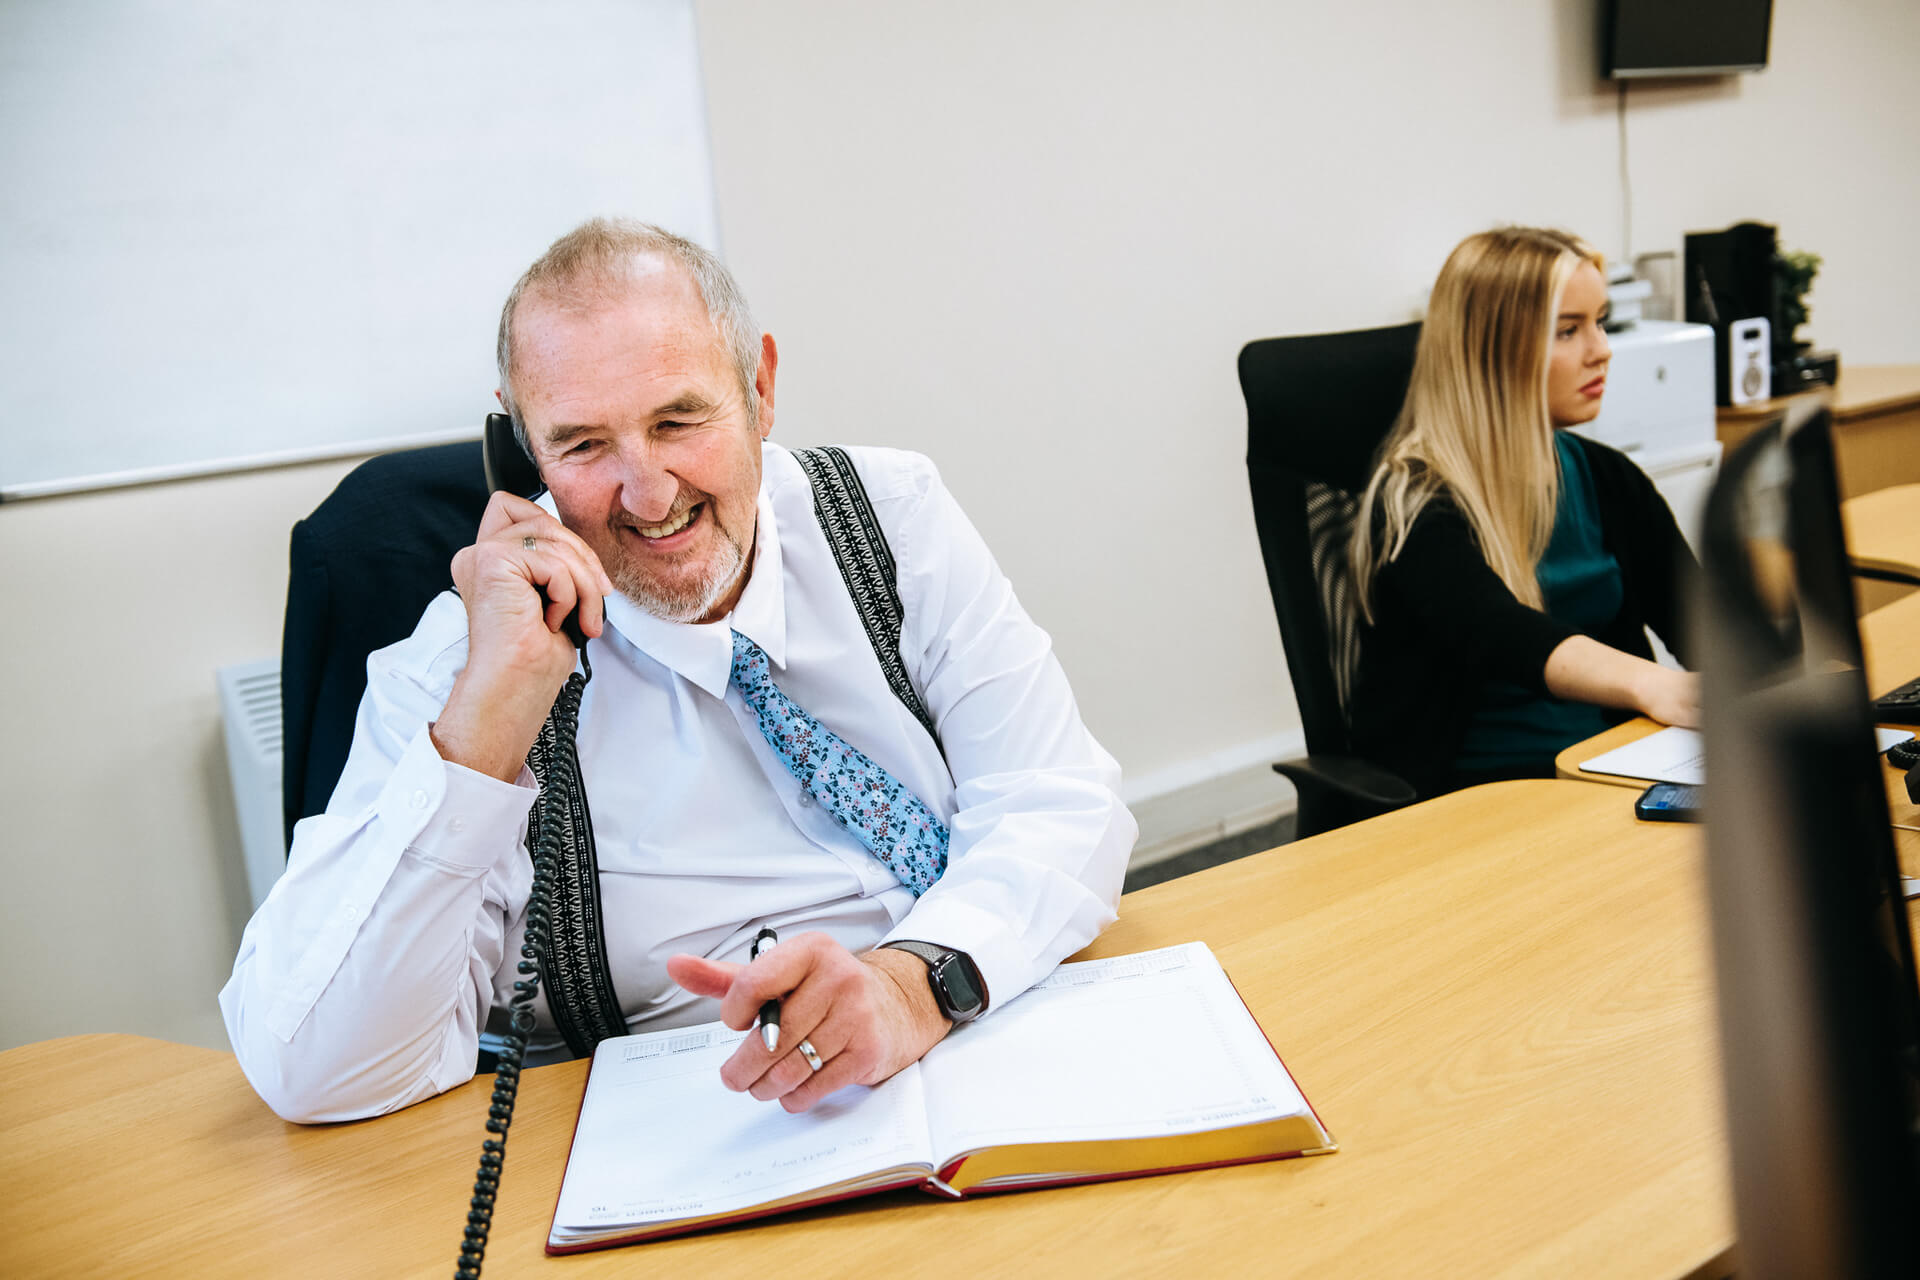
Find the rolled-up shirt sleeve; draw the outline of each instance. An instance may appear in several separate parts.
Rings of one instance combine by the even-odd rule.
[[[528,776],[508,784],[441,760],[428,732],[464,659],[464,618],[451,596],[435,602],[412,639],[373,655],[350,756],[328,810],[297,825],[287,870],[244,930],[232,976],[219,997],[228,1032],[243,1071],[262,1097],[283,1118],[305,1122],[344,1120],[389,1112],[469,1079],[510,923],[523,913],[532,878],[522,844],[528,809],[536,793]]]
[[[877,506],[899,560],[899,583],[906,615],[902,652],[933,718],[955,788],[947,870],[888,934],[887,940],[919,939],[967,952],[979,967],[990,997],[989,1013],[1036,982],[1112,923],[1138,825],[1120,797],[1120,768],[1086,728],[1048,635],[1025,613],[982,539],[926,460],[920,459],[913,495]]]

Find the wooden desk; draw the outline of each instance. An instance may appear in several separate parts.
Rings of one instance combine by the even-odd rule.
[[[1877,696],[1920,674],[1920,593],[1912,593],[1859,619],[1868,689]],[[1581,772],[1578,763],[1641,738],[1663,727],[1648,718],[1637,717],[1563,750],[1555,759],[1556,773],[1560,778],[1641,790],[1649,784],[1644,780]],[[1903,772],[1883,764],[1882,773],[1893,823],[1920,825],[1920,809],[1906,797]],[[1893,834],[1905,875],[1920,877],[1920,833],[1896,829]],[[1891,728],[1913,728],[1909,726],[1887,725]]]
[[[1856,572],[1855,584],[1856,606],[1862,614],[1911,594],[1920,584],[1920,484],[1895,485],[1848,499],[1841,506],[1850,555]]]
[[[657,1274],[717,1280],[819,1280],[866,1273],[1029,1280],[1049,1276],[1673,1276],[1720,1271],[1733,1236],[1696,830],[1636,822],[1616,789],[1540,780],[1478,788],[1128,895],[1119,920],[1089,956],[1207,939],[1343,1147],[1331,1156],[947,1203],[904,1192],[719,1232],[563,1259],[542,1255],[585,1065],[549,1067],[526,1074],[487,1264],[488,1276]],[[0,1057],[0,1273],[39,1276],[166,1273],[196,1276],[445,1276],[451,1272],[487,1101],[484,1080],[385,1119],[317,1130],[282,1124],[253,1096],[228,1055],[123,1036],[92,1036],[28,1045]]]
[[[1717,437],[1728,452],[1760,425],[1808,396],[1826,396],[1834,414],[1835,450],[1843,499],[1891,485],[1920,482],[1920,365],[1844,366],[1836,386],[1746,406],[1717,409]]]
[[[1856,570],[1900,578],[1920,585],[1920,483],[1891,486],[1844,501],[1841,512],[1849,553]]]

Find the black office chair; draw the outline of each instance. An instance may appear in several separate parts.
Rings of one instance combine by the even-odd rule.
[[[452,585],[450,561],[457,550],[472,543],[489,496],[479,441],[386,454],[369,460],[351,471],[309,517],[293,526],[281,665],[284,818],[289,847],[296,821],[324,809],[344,767],[366,678],[367,654],[411,635],[429,601]]]
[[[1358,638],[1338,605],[1351,588],[1346,550],[1358,497],[1370,476],[1374,451],[1400,410],[1411,375],[1419,324],[1387,328],[1255,341],[1242,348],[1237,367],[1249,415],[1247,465],[1261,549],[1310,754],[1272,766],[1294,783],[1299,795],[1297,835],[1308,836],[1403,806],[1419,798],[1404,778],[1352,754],[1340,672],[1351,669]]]

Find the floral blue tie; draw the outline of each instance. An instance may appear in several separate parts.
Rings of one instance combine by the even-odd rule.
[[[768,656],[758,645],[736,631],[733,635],[732,681],[757,717],[764,738],[804,787],[917,897],[940,877],[947,866],[949,831],[936,814],[885,769],[819,723],[772,683]]]

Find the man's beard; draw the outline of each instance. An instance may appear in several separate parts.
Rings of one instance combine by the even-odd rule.
[[[709,614],[717,602],[730,592],[744,574],[745,552],[730,532],[719,525],[716,517],[715,526],[720,536],[715,551],[697,578],[672,584],[659,582],[644,575],[632,560],[624,559],[610,575],[618,591],[643,610],[665,621],[681,623],[698,622]]]

